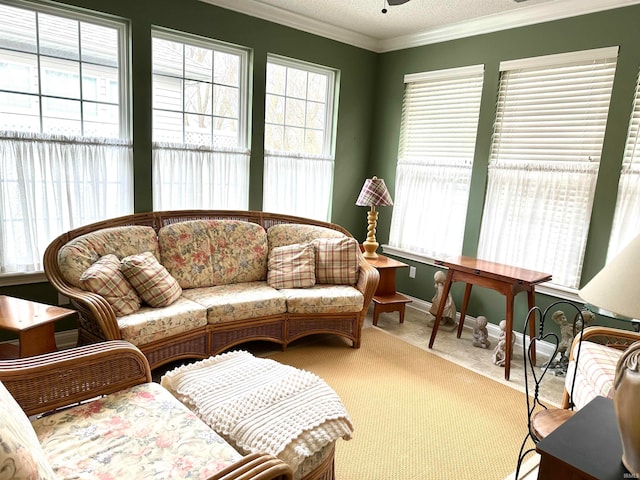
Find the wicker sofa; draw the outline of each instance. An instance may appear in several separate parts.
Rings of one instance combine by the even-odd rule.
[[[350,233],[338,225],[297,217],[254,211],[168,211],[134,214],[92,224],[64,233],[51,242],[44,254],[44,272],[58,292],[68,297],[79,314],[79,345],[108,340],[125,340],[137,346],[147,357],[152,369],[168,362],[184,358],[205,358],[247,341],[264,340],[285,345],[307,335],[327,333],[343,336],[359,348],[363,321],[379,280],[378,271],[367,263]],[[113,282],[123,271],[128,275],[124,281]],[[310,250],[315,261],[308,272]],[[138,283],[140,271],[147,276]],[[129,282],[135,286],[133,294]]]
[[[292,480],[291,467],[267,453],[240,454],[159,384],[151,382],[150,368],[144,355],[135,347],[125,341],[110,341],[23,359],[0,361],[0,470],[2,478],[74,479],[121,478],[152,479],[269,480]]]
[[[582,337],[576,336],[572,344],[562,403],[562,408],[569,408],[572,403],[575,409],[580,409],[597,396],[612,398],[614,393],[614,382],[617,363],[625,350],[633,343],[640,340],[640,333],[633,331],[601,326],[592,326],[584,329]],[[575,360],[579,344],[580,348],[579,361],[577,365]],[[569,393],[572,389],[573,384],[573,399]]]

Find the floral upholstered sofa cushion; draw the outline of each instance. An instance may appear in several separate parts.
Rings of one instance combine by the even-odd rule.
[[[159,230],[158,235],[161,252],[161,262],[183,289],[240,283],[266,280],[267,270],[267,236],[265,230],[259,225],[250,222],[231,220],[194,220],[168,225]]]
[[[291,224],[280,224],[271,226],[267,231],[269,253],[273,248],[296,244],[304,244],[311,243],[313,240],[323,238],[347,238],[344,234],[336,230],[328,228],[313,225]]]
[[[33,425],[45,454],[57,477],[61,479],[70,478],[83,480],[160,479],[205,479],[240,459],[241,455],[161,386],[154,383],[147,383],[35,420]]]
[[[84,288],[80,280],[83,273],[94,263],[104,256],[112,253],[120,260],[128,256],[150,251],[158,258],[160,257],[157,236],[153,228],[144,226],[123,226],[103,229],[80,236],[70,241],[60,249],[58,256],[58,263],[62,274],[67,281],[78,288]]]

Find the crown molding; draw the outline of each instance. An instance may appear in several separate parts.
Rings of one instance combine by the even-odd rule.
[[[639,4],[640,0],[568,0],[561,2],[553,2],[525,7],[502,13],[436,28],[413,34],[387,39],[378,39],[349,30],[322,22],[279,8],[249,0],[200,0],[200,1],[303,31],[375,52],[381,53],[449,41],[476,35],[489,33],[592,13]]]
[[[554,2],[547,4],[534,5],[499,14],[484,17],[441,27],[418,33],[380,41],[379,53],[421,46],[483,34],[496,32],[556,20],[628,6],[639,4],[640,0],[567,0],[562,3]]]
[[[276,7],[248,0],[200,0],[200,1],[272,22],[351,45],[375,52],[380,52],[380,41],[372,37],[319,21]]]

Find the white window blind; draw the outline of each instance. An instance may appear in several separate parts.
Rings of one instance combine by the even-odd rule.
[[[629,125],[627,140],[619,183],[617,200],[608,253],[609,260],[616,256],[628,243],[640,233],[640,74],[636,87],[633,110]]]
[[[267,66],[265,106],[265,167],[263,187],[263,210],[302,216],[326,221],[330,221],[334,163],[333,145],[334,131],[334,106],[336,102],[337,71],[327,68],[269,54]]]
[[[406,75],[396,175],[395,194],[389,241],[391,247],[432,257],[461,253],[465,225],[483,82],[484,65],[473,66]]]
[[[502,72],[489,168],[488,185],[479,243],[478,256],[485,259],[553,274],[553,283],[572,288],[578,288],[581,271],[616,65],[617,47],[608,48],[505,62],[500,67]]]

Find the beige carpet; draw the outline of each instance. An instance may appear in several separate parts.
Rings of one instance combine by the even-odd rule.
[[[358,349],[345,348],[345,343],[339,339],[327,339],[317,343],[301,345],[269,356],[278,361],[311,371],[321,376],[339,394],[351,417],[355,430],[353,440],[338,440],[336,456],[336,480],[416,480],[445,479],[501,480],[514,470],[519,448],[526,431],[526,410],[524,393],[473,372],[396,338],[376,328],[363,329],[362,347]]]

